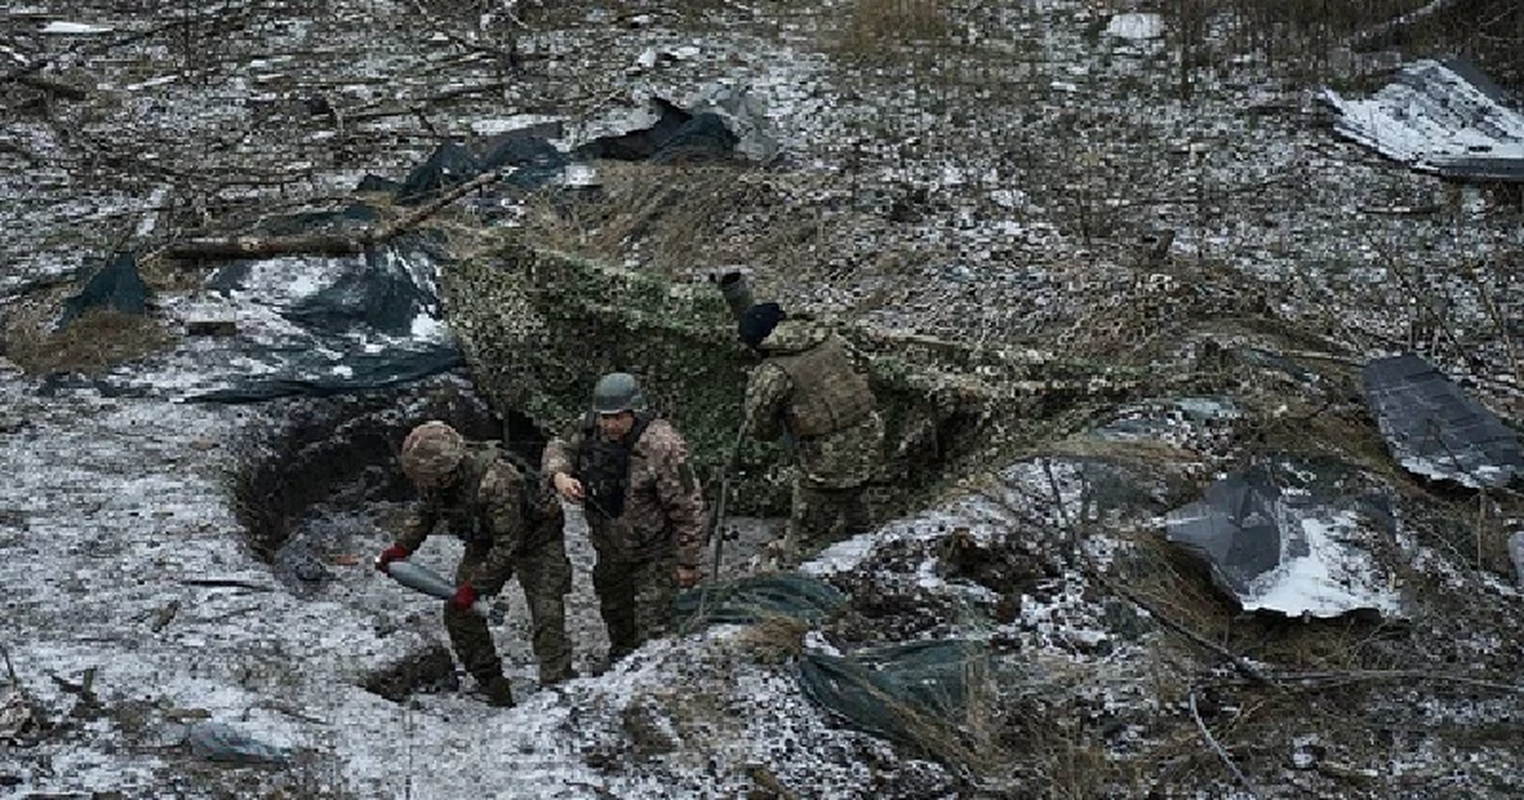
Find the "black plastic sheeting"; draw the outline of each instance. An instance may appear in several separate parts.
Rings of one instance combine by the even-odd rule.
[[[79,294],[66,298],[63,303],[63,312],[58,325],[64,326],[90,309],[107,309],[133,315],[142,315],[146,313],[146,304],[149,292],[138,271],[135,253],[128,251],[116,252],[86,283]]]
[[[632,161],[651,161],[655,163],[694,163],[729,159],[734,156],[739,139],[720,116],[711,112],[692,114],[661,98],[654,98],[658,119],[651,126],[621,134],[594,139],[576,149],[574,153],[578,158]]]
[[[1367,403],[1393,458],[1407,470],[1431,480],[1450,481],[1472,488],[1497,488],[1507,486],[1524,474],[1524,450],[1516,433],[1418,355],[1408,354],[1368,362],[1362,374]]]
[[[464,358],[453,339],[415,337],[414,327],[422,317],[443,327],[442,313],[431,281],[442,255],[422,236],[406,236],[367,249],[363,254],[339,258],[313,257],[295,259],[297,272],[309,264],[313,273],[329,279],[310,293],[271,309],[275,315],[289,324],[280,335],[256,335],[234,342],[235,354],[263,366],[259,373],[230,379],[227,386],[188,395],[187,400],[228,403],[256,402],[291,395],[322,396],[385,388],[464,366]],[[267,261],[235,261],[214,272],[205,288],[222,293],[257,294]]]
[[[1215,583],[1245,610],[1327,618],[1361,610],[1387,615],[1401,610],[1387,568],[1377,556],[1376,549],[1393,540],[1396,525],[1386,496],[1359,471],[1337,462],[1267,461],[1253,468],[1210,484],[1201,500],[1171,511],[1166,518],[1166,539],[1182,546],[1205,562]]]
[[[507,169],[506,191],[534,189],[554,185],[564,177],[567,168],[574,163],[602,159],[629,161],[648,161],[659,164],[687,164],[734,159],[740,139],[717,112],[691,113],[666,100],[654,98],[657,119],[646,127],[590,140],[567,154],[556,148],[551,140],[560,136],[559,125],[540,125],[488,137],[450,141],[437,146],[426,161],[415,168],[400,184],[375,176],[367,176],[358,190],[391,192],[395,201],[405,206],[425,203],[438,197],[441,193],[490,171]]]

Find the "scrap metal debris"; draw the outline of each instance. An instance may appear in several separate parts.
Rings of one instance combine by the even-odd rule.
[[[1405,66],[1393,81],[1367,100],[1345,99],[1329,88],[1324,90],[1323,97],[1339,115],[1334,124],[1336,133],[1418,170],[1451,178],[1496,181],[1524,182],[1524,115],[1507,106],[1507,94],[1466,60],[1455,58],[1440,61],[1424,59]]]
[[[1373,545],[1390,536],[1391,515],[1380,496],[1364,491],[1347,472],[1334,465],[1294,464],[1270,464],[1220,480],[1208,487],[1203,499],[1170,512],[1166,520],[1166,537],[1205,559],[1217,584],[1236,599],[1245,611],[1262,610],[1298,617],[1330,618],[1362,610],[1391,616],[1401,608],[1391,580],[1372,551]]]
[[[1516,434],[1495,415],[1465,394],[1460,388],[1417,355],[1409,354],[1368,362],[1362,374],[1368,404],[1393,458],[1409,471],[1429,479],[1453,481],[1469,488],[1501,488],[1524,474],[1524,450]]]

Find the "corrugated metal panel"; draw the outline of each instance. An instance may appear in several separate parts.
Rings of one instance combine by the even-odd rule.
[[[1324,98],[1339,115],[1335,123],[1335,132],[1416,169],[1452,178],[1497,181],[1524,182],[1524,116],[1509,106],[1507,94],[1468,62],[1461,59],[1441,61],[1425,59],[1405,66],[1394,81],[1367,100],[1346,99],[1325,88]]]
[[[1487,409],[1464,394],[1460,388],[1415,354],[1372,360],[1364,369],[1363,378],[1369,409],[1376,420],[1394,459],[1411,472],[1432,479],[1453,481],[1472,488],[1505,486],[1524,473],[1524,449],[1515,433]]]

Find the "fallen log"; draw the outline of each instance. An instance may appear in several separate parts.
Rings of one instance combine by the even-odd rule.
[[[394,221],[349,234],[321,233],[279,236],[239,235],[223,237],[205,237],[186,240],[166,247],[161,254],[175,260],[200,260],[260,258],[294,255],[350,255],[362,253],[369,247],[383,243],[418,226],[458,199],[501,178],[504,171],[491,171],[457,186],[433,201]]]

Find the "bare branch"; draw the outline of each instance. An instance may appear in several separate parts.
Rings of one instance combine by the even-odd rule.
[[[1242,787],[1253,797],[1258,796],[1252,785],[1213,736],[1198,712],[1195,690],[1192,690],[1189,696],[1189,707],[1193,718],[1203,738],[1229,770]]]

